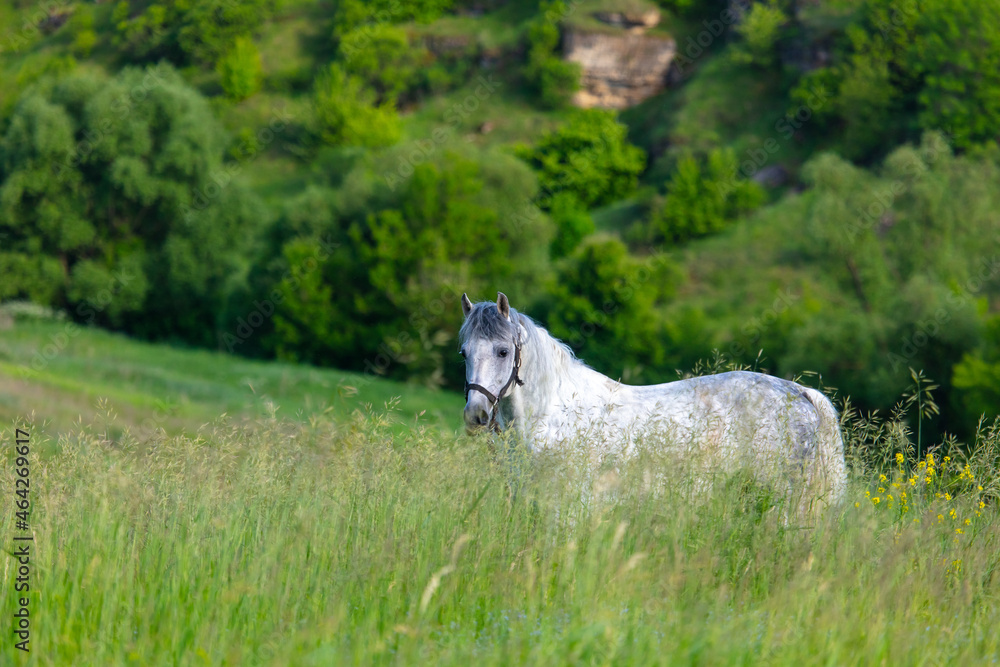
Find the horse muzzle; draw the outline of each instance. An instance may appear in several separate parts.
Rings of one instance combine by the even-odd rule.
[[[493,406],[483,397],[473,394],[468,401],[464,410],[464,419],[467,433],[472,434],[488,427],[491,419]]]

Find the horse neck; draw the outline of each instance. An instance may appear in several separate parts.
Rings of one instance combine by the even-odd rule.
[[[565,403],[574,397],[578,400],[587,399],[598,401],[605,400],[610,387],[616,383],[577,360],[566,347],[542,328],[529,321],[522,320],[528,335],[522,346],[522,370],[520,375],[524,382],[518,393],[525,409],[542,415],[551,405]]]

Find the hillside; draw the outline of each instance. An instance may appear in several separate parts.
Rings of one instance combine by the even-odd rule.
[[[108,424],[107,438],[117,441],[126,427],[143,442],[155,436],[160,428],[170,435],[196,432],[205,425],[218,423],[225,415],[236,424],[271,415],[294,421],[306,421],[321,416],[345,420],[355,412],[385,414],[388,406],[394,422],[407,427],[419,423],[450,431],[461,426],[462,397],[458,395],[358,374],[276,362],[250,361],[222,353],[140,342],[92,328],[69,327],[66,323],[27,320],[0,330],[0,421],[11,423],[19,416],[35,415],[43,432],[54,438],[78,424]]]
[[[934,381],[931,432],[969,439],[980,416],[995,417],[1000,400],[1000,285],[997,229],[1000,13],[995,4],[929,0],[916,12],[887,0],[692,2],[681,0],[495,0],[164,2],[72,2],[46,8],[5,0],[0,12],[0,302],[25,300],[64,311],[71,319],[142,339],[358,372],[375,366],[386,378],[457,390],[463,380],[454,350],[461,293],[491,299],[501,289],[598,370],[634,383],[668,380],[710,358],[717,365],[751,366],[789,377],[808,372],[865,411],[889,412],[913,393],[913,372]]]

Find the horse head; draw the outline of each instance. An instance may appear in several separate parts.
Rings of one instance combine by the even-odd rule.
[[[499,431],[501,425],[498,420],[500,401],[523,383],[519,376],[521,357],[521,347],[526,337],[525,329],[519,322],[516,311],[511,310],[507,296],[499,292],[497,302],[484,302],[473,304],[465,293],[462,297],[462,306],[465,319],[460,332],[460,354],[465,358],[466,372],[466,403],[464,414],[467,431],[471,433],[489,427]]]

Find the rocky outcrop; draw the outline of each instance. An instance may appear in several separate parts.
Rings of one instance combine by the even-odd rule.
[[[573,104],[585,108],[594,107],[620,109],[632,106],[658,93],[665,87],[669,68],[676,52],[676,41],[667,36],[646,34],[641,26],[619,31],[590,31],[569,26],[564,35],[564,56],[567,61],[580,63],[582,70],[581,90],[574,96]],[[653,17],[648,17],[643,20],[655,25]]]
[[[594,15],[598,20],[613,26],[628,28],[651,28],[657,26],[660,20],[660,13],[655,9],[638,12],[620,11],[612,11],[596,12]]]

